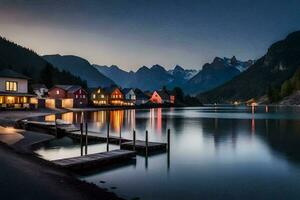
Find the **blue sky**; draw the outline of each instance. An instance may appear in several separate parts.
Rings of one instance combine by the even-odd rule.
[[[55,1],[45,0],[0,0],[0,35],[32,49],[41,54],[71,54],[80,56],[95,64],[104,65],[110,65],[115,64],[126,70],[134,70],[143,65],[150,66],[158,63],[168,68],[172,68],[177,64],[189,68],[200,68],[204,63],[209,62],[216,56],[223,57],[230,57],[234,55],[239,59],[245,60],[258,58],[264,54],[272,43],[283,38],[289,33],[300,29],[300,1],[292,0],[285,1],[279,0],[199,0],[195,1],[159,0],[93,0],[83,1],[59,0]]]

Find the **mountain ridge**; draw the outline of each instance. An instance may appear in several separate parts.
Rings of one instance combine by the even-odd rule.
[[[258,98],[266,94],[269,87],[270,88],[279,89],[284,81],[292,77],[292,76],[300,66],[300,31],[297,31],[290,34],[284,39],[274,43],[271,45],[265,55],[258,59],[250,68],[226,83],[208,92],[198,95],[198,98],[205,103],[210,103],[219,102],[219,103],[235,101],[237,100],[241,101],[245,101],[252,98]]]
[[[115,84],[111,79],[102,74],[97,70],[85,59],[78,56],[72,55],[66,55],[54,54],[52,55],[44,55],[43,58],[53,65],[61,70],[66,70],[70,72],[74,75],[76,76],[80,76],[82,79],[87,81],[88,87],[96,87],[103,86],[101,87],[109,86]]]

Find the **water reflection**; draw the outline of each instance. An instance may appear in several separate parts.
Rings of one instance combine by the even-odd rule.
[[[108,180],[108,185],[118,186],[117,193],[129,199],[138,196],[145,199],[185,199],[188,193],[188,199],[199,199],[199,195],[205,199],[233,199],[297,199],[300,195],[300,125],[300,108],[267,107],[216,107],[165,109],[158,109],[88,112],[85,117],[90,129],[100,132],[106,131],[107,123],[110,124],[111,133],[117,135],[122,131],[122,137],[132,138],[132,130],[136,129],[137,139],[145,139],[145,130],[149,130],[149,141],[166,141],[166,129],[171,128],[171,147],[170,154],[160,154],[147,157],[137,156],[136,165],[119,167],[112,170],[88,175],[82,179],[100,185],[99,180]],[[63,143],[49,144],[37,152],[45,157],[69,156],[80,153],[80,147],[68,140],[67,145]],[[69,113],[65,116],[59,115],[55,117],[80,123],[82,113]],[[88,153],[106,151],[106,144],[89,144]],[[110,145],[110,150],[120,147],[116,145]],[[47,120],[53,120],[53,116],[49,116]],[[129,185],[128,180],[135,180]]]

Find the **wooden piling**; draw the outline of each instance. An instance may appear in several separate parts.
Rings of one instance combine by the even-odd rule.
[[[134,129],[133,131],[133,151],[135,151],[136,139],[136,133]]]
[[[83,123],[80,123],[80,139],[81,153],[81,157],[83,154]]]
[[[119,134],[120,138],[119,143],[121,146],[122,140],[122,135],[121,137],[122,133],[122,125],[120,125],[120,132]]]
[[[109,131],[110,127],[109,122],[107,122],[107,151],[109,151]]]
[[[87,155],[88,141],[88,125],[86,121],[85,126],[85,154]]]
[[[55,132],[57,138],[58,136],[57,123],[56,118],[55,120]]]
[[[146,156],[148,156],[148,131],[146,130],[145,140],[146,146]]]
[[[168,129],[167,132],[167,149],[169,153],[170,151],[170,129]]]

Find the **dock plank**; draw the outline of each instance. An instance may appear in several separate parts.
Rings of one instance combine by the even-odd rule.
[[[63,159],[55,160],[51,162],[55,163],[55,164],[65,168],[74,169],[83,169],[107,164],[117,162],[119,162],[126,159],[130,159],[134,157],[135,157],[136,153],[134,151],[124,150],[112,150],[112,151],[93,154],[82,156]]]

